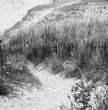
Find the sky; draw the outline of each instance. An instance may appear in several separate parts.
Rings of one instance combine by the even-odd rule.
[[[33,7],[38,5],[47,4],[51,2],[51,0],[0,0],[0,31],[1,33],[5,31],[7,29],[13,26],[14,26],[14,24],[21,20],[27,13],[29,9],[33,8]]]

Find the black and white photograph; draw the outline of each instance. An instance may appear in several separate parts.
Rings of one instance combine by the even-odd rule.
[[[0,110],[108,110],[108,0],[0,0]]]

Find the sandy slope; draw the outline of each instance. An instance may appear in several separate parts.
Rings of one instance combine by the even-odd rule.
[[[43,18],[54,11],[56,9],[58,9],[62,7],[78,3],[79,2],[81,1],[79,0],[75,1],[69,2],[63,2],[63,3],[61,2],[52,4],[42,5],[38,6],[38,7],[36,6],[28,11],[28,13],[22,18],[23,19],[18,21],[20,22],[14,23],[16,22],[12,22],[11,24],[12,28],[11,26],[6,32],[6,34],[11,35],[17,34],[20,30],[28,30],[29,28],[30,27],[34,25],[40,21],[43,19],[41,18]],[[11,18],[13,19],[9,21],[19,20],[18,19],[19,15],[18,17],[17,15],[17,19],[13,18]],[[14,24],[12,27],[12,23]],[[5,20],[4,17],[3,19]],[[42,11],[41,9],[42,7]],[[23,10],[22,12],[24,12]],[[23,13],[22,15],[24,15]]]
[[[35,68],[31,63],[29,65],[28,63],[28,68],[30,71],[34,76],[35,77],[39,78],[42,83],[42,87],[39,89],[34,88],[31,92],[25,91],[23,91],[23,95],[19,98],[10,99],[10,100],[8,99],[4,102],[3,100],[0,106],[0,110],[54,110],[52,109],[56,110],[62,105],[64,105],[69,108],[71,107],[71,102],[68,97],[69,96],[71,96],[71,91],[72,85],[74,85],[80,81],[81,80],[71,79],[64,79],[58,75],[53,75],[50,73],[49,73],[47,69],[39,69]]]
[[[0,3],[0,31],[2,32],[6,29],[10,28],[11,27],[16,23],[19,21],[21,21],[23,17],[27,14],[27,11],[33,7],[38,5],[50,3],[50,1],[48,0],[32,0],[32,3],[31,0],[1,0]]]
[[[28,11],[29,10],[34,7],[39,6],[37,5],[49,4],[53,1],[51,0],[32,0],[32,3],[31,0],[14,0],[16,1],[12,0],[6,0],[8,1],[4,0],[1,0],[0,3],[0,31],[3,32],[7,29],[8,29],[15,25],[17,22],[22,21],[22,18],[26,16]],[[71,1],[75,3],[79,1],[79,0],[75,1]],[[66,6],[66,3],[65,4]]]

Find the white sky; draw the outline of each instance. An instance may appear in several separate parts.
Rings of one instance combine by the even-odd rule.
[[[19,21],[21,21],[22,18],[26,15],[28,10],[35,6],[42,4],[46,4],[50,2],[52,0],[0,0],[0,31],[2,32],[6,29],[10,28],[11,27],[16,23]]]

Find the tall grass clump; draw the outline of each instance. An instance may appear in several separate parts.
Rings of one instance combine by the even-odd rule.
[[[66,21],[59,22],[41,23],[29,28],[29,30],[21,30],[16,34],[14,36],[10,34],[10,38],[8,43],[7,44],[7,48],[8,54],[12,55],[17,54],[23,55],[28,59],[31,61],[37,61],[38,63],[42,62],[47,58],[51,57],[50,58],[56,54],[57,58],[62,60],[63,61],[70,59],[74,59],[76,63],[76,68],[74,69],[78,69],[78,68],[82,71],[88,71],[90,70],[99,71],[101,70],[106,72],[104,73],[107,73],[108,61],[108,31],[107,33],[108,25],[108,21],[100,21],[96,20],[84,21],[80,21],[78,22],[70,20],[64,20]]]
[[[14,36],[11,36],[11,37],[8,44],[8,49],[7,49],[10,54],[17,54],[15,53],[26,55],[27,58],[29,59],[33,58],[43,59],[43,60],[47,57],[51,57],[55,52],[59,58],[66,59],[70,57],[76,59],[77,63],[80,68],[85,68],[85,66],[90,67],[94,67],[98,68],[102,67],[107,68],[108,64],[108,60],[107,56],[108,52],[107,50],[108,40],[107,33],[108,25],[108,21],[104,21],[92,20],[88,22],[78,22],[69,20],[65,20],[67,21],[57,22],[46,23],[41,23],[33,27],[32,27],[27,31],[21,31]]]
[[[70,20],[65,20],[61,22],[59,22],[41,23],[31,27],[27,30],[22,30],[14,35],[8,35],[9,38],[10,36],[9,42],[6,44],[7,46],[8,55],[12,55],[17,54],[25,56],[28,60],[33,61],[39,63],[45,61],[45,59],[50,58],[52,58],[56,53],[57,58],[61,61],[63,61],[73,59],[75,60],[76,67],[75,69],[83,71],[88,71],[93,70],[94,72],[93,74],[97,73],[101,70],[105,72],[107,75],[108,61],[108,31],[107,33],[108,27],[108,21],[88,20],[90,21],[78,21],[78,22]]]

